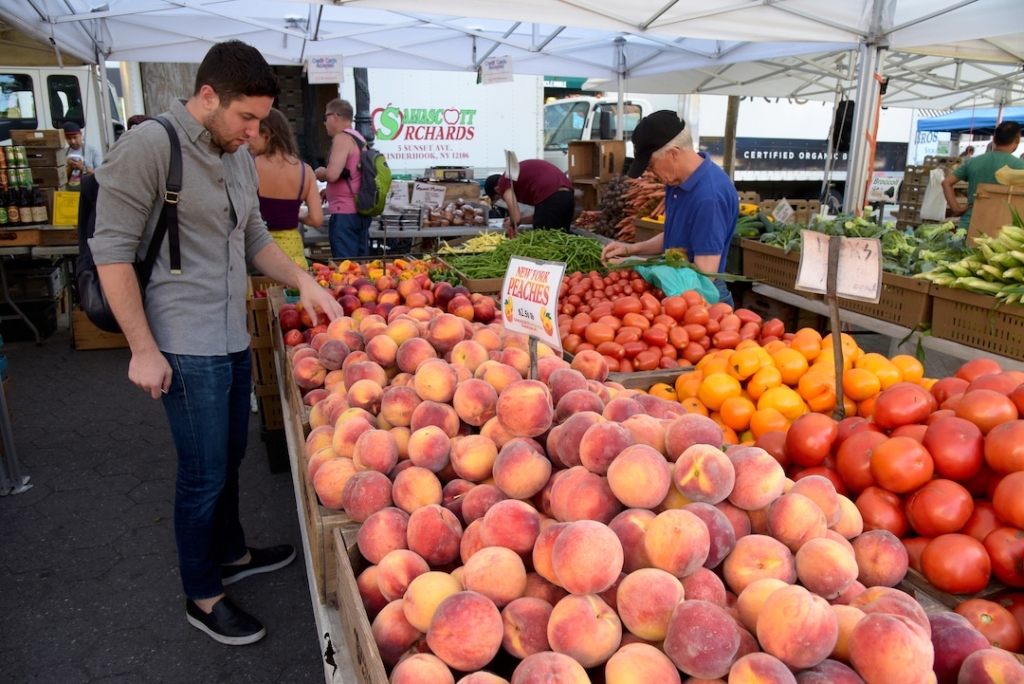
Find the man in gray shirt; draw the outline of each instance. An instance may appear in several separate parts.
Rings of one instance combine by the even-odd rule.
[[[288,545],[259,549],[247,547],[238,512],[238,468],[246,450],[251,367],[245,308],[247,261],[269,277],[299,289],[304,308],[332,319],[344,313],[333,297],[283,253],[266,230],[259,211],[255,167],[243,143],[258,133],[259,121],[268,115],[279,88],[276,76],[256,49],[234,40],[214,45],[200,65],[191,99],[174,102],[165,116],[177,131],[182,152],[183,182],[178,204],[181,273],[170,271],[168,240],[164,241],[143,301],[133,267],[137,255],[144,253],[153,235],[163,199],[170,155],[167,133],[158,122],[145,122],[125,134],[95,174],[99,184],[96,231],[90,245],[107,299],[132,349],[127,377],[155,399],[162,396],[178,455],[175,507],[175,530],[188,622],[223,644],[238,645],[256,642],[266,634],[263,624],[225,598],[223,587],[251,575],[278,569],[293,561],[296,549]]]

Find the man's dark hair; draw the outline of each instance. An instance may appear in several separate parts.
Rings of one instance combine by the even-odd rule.
[[[484,188],[486,196],[487,196],[493,200],[497,194],[496,191],[500,176],[499,174],[493,174],[486,179]]]
[[[226,107],[233,101],[242,97],[254,97],[263,96],[275,98],[280,94],[280,86],[276,75],[257,49],[238,40],[232,40],[215,44],[206,55],[198,70],[193,95],[198,95],[203,85],[208,85],[219,95],[221,107]]]
[[[1020,124],[1014,121],[1004,121],[997,126],[995,130],[994,139],[995,145],[1004,146],[1011,144],[1021,133],[1021,128]]]

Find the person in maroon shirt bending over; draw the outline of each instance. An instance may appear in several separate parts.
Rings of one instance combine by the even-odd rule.
[[[508,207],[513,224],[532,223],[534,228],[546,228],[568,230],[574,220],[575,199],[572,185],[563,171],[547,161],[535,159],[519,162],[519,179],[511,183],[504,174],[489,176],[485,183],[485,192],[492,202],[499,198],[503,199]],[[520,202],[534,207],[534,216],[520,216],[518,205]]]

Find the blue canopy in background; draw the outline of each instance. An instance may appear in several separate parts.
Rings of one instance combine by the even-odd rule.
[[[986,108],[984,109],[967,109],[954,111],[941,116],[921,119],[916,123],[919,131],[971,133],[975,135],[992,135],[997,124],[999,108]],[[1024,126],[1024,107],[1004,107],[1002,114],[1002,121],[1015,121]]]

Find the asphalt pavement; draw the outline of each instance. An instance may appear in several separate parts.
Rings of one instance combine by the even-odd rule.
[[[161,406],[127,381],[128,350],[74,351],[66,328],[60,330],[39,346],[31,342],[5,343],[0,352],[7,355],[11,385],[7,398],[13,414],[12,429],[19,459],[32,487],[25,492],[0,497],[0,681],[6,684],[323,683],[324,675],[302,553],[287,569],[251,577],[227,589],[230,598],[265,622],[269,636],[255,644],[239,648],[220,645],[186,623],[173,532],[173,502],[176,459],[167,422]],[[290,473],[272,474],[260,435],[259,415],[251,415],[248,453],[241,470],[241,511],[250,546],[290,543],[301,549],[301,537]]]

